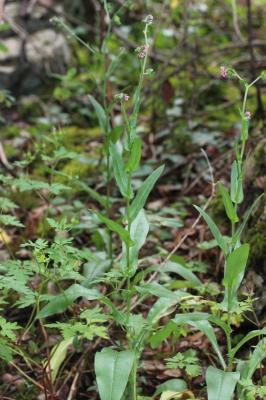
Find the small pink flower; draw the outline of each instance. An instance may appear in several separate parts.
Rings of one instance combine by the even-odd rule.
[[[148,45],[144,45],[142,46],[137,48],[136,50],[138,54],[138,57],[141,59],[145,58],[146,55],[148,51],[149,47]]]
[[[128,96],[130,95],[124,94],[124,100],[125,102],[129,101],[130,97]]]
[[[223,66],[221,66],[220,69],[220,74],[222,78],[227,78],[227,68]]]
[[[245,117],[248,119],[252,118],[251,117],[251,112],[250,111],[246,111],[245,113]]]

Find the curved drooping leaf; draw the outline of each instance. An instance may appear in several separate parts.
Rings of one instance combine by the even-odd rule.
[[[88,300],[93,300],[97,299],[101,296],[99,292],[95,289],[89,289],[78,284],[73,284],[67,289],[62,293],[58,295],[52,296],[52,298],[39,312],[35,318],[41,319],[59,313],[64,312],[77,298],[82,297],[86,298]]]
[[[168,310],[172,308],[174,306],[183,298],[189,295],[185,292],[181,291],[174,291],[176,298],[162,297],[155,302],[151,308],[147,316],[147,323],[150,324],[154,324],[163,316],[167,314]]]
[[[194,206],[204,219],[208,226],[221,249],[223,250],[224,254],[227,254],[228,248],[227,249],[227,244],[219,229],[215,223],[212,219],[202,208],[195,205]]]
[[[101,352],[97,352],[95,358],[95,367],[96,379],[98,387],[101,400],[120,400],[122,397],[127,385],[129,377],[134,361],[135,357],[135,353],[129,350],[118,352],[110,348],[104,348]]]
[[[90,101],[96,113],[99,123],[100,126],[104,134],[107,134],[108,130],[108,118],[105,111],[101,105],[93,96],[89,95],[88,96]]]
[[[210,366],[207,370],[206,374],[207,390],[208,396],[208,400],[232,400],[233,395],[236,385],[240,378],[240,372],[226,372]]]
[[[72,343],[74,338],[73,337],[61,341],[58,345],[56,345],[52,351],[51,356],[49,362],[49,366],[46,367],[47,371],[48,374],[50,369],[51,371],[51,376],[52,382],[54,382],[57,376],[59,370],[66,357],[68,348],[69,348]]]
[[[168,261],[163,267],[160,272],[171,272],[175,273],[179,275],[186,280],[191,284],[194,286],[203,286],[203,285],[199,278],[190,270],[184,266],[179,263]]]
[[[232,348],[231,352],[231,356],[234,357],[235,355],[242,346],[247,342],[255,337],[259,336],[266,335],[266,327],[262,328],[264,329],[255,330],[250,332],[241,340],[240,341],[234,348]]]
[[[211,316],[210,314],[199,312],[191,312],[193,313],[176,314],[172,321],[178,324],[188,324],[193,326],[197,329],[204,333],[208,338],[219,359],[222,366],[225,370],[226,365],[222,355],[213,329],[211,325],[208,320]]]
[[[96,212],[96,214],[99,220],[105,224],[110,230],[117,233],[122,241],[126,243],[130,246],[132,246],[135,244],[134,243],[131,239],[129,232],[122,226],[118,223],[106,217],[100,213]]]

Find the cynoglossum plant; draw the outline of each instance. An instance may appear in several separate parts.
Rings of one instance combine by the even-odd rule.
[[[122,131],[119,126],[113,129],[113,119],[111,110],[108,107],[108,102],[111,94],[110,83],[110,79],[121,60],[124,50],[120,49],[118,55],[111,57],[109,53],[108,44],[113,26],[115,22],[120,20],[119,16],[123,9],[129,5],[131,1],[126,1],[116,9],[112,4],[105,0],[103,0],[102,4],[105,14],[106,31],[102,38],[102,40],[98,47],[92,46],[84,41],[61,19],[56,17],[51,20],[64,30],[72,37],[87,49],[94,57],[98,67],[94,79],[95,86],[100,88],[100,101],[96,100],[95,96],[89,95],[90,102],[97,116],[102,133],[104,136],[104,141],[103,152],[106,157],[106,197],[104,202],[99,202],[104,205],[106,217],[110,217],[111,199],[111,184],[112,176],[110,146],[111,140],[120,136]],[[112,232],[108,226],[106,228],[108,235],[108,253],[112,266],[113,258]],[[91,190],[90,192],[93,198],[97,201],[102,198]]]
[[[195,312],[188,314],[177,314],[172,321],[179,325],[183,323],[191,325],[205,334],[209,339],[218,357],[222,370],[211,366],[207,368],[206,376],[208,400],[229,400],[233,398],[236,386],[241,385],[248,375],[250,380],[253,374],[266,354],[258,350],[262,348],[263,338],[258,344],[255,351],[261,355],[253,362],[244,362],[245,368],[241,368],[241,364],[237,365],[236,354],[247,342],[255,337],[261,337],[266,334],[266,328],[251,331],[235,345],[232,344],[232,319],[240,304],[238,300],[239,288],[244,276],[249,254],[249,245],[240,241],[248,219],[257,204],[258,198],[246,212],[241,220],[238,208],[244,199],[243,187],[245,151],[248,138],[251,115],[247,108],[248,91],[258,80],[263,78],[263,74],[249,84],[235,70],[221,66],[221,76],[224,78],[228,77],[237,78],[244,87],[244,96],[242,106],[240,110],[241,124],[241,133],[235,144],[235,157],[231,169],[230,193],[221,182],[218,186],[227,216],[231,224],[231,236],[228,238],[223,235],[211,217],[202,208],[195,206],[208,225],[218,245],[222,250],[225,260],[223,284],[224,288],[224,299],[219,306],[221,313],[218,317],[203,313]],[[227,345],[227,360],[225,360],[218,345],[211,323],[220,327],[225,333]],[[238,398],[242,400],[246,399],[244,390],[238,389]],[[252,361],[256,357],[251,356]]]

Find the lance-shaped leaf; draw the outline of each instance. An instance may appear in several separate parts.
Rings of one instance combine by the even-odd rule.
[[[139,212],[144,206],[148,197],[156,182],[159,178],[163,171],[164,167],[165,166],[161,166],[154,171],[153,172],[143,183],[136,195],[130,206],[129,211],[129,217],[130,221],[133,221]]]
[[[125,228],[118,223],[112,220],[97,212],[96,214],[99,220],[105,224],[111,231],[116,232],[119,236],[121,240],[130,246],[132,246],[134,245],[134,241],[132,241],[129,233]]]
[[[226,368],[226,365],[222,355],[220,351],[214,331],[211,325],[208,320],[211,317],[210,314],[199,312],[191,312],[193,313],[178,314],[177,313],[172,321],[179,325],[182,324],[188,324],[193,326],[197,329],[204,333],[208,338],[212,344],[213,348],[217,354],[221,364],[224,369]]]
[[[230,195],[231,199],[234,203],[239,204],[242,202],[244,197],[243,192],[242,179],[240,175],[239,167],[236,160],[235,160],[232,165],[231,172],[231,182]]]
[[[164,297],[159,298],[153,305],[150,310],[147,316],[147,323],[150,324],[154,324],[163,316],[167,314],[168,310],[172,308],[174,306],[183,298],[188,296],[188,293],[186,293],[182,291],[175,291],[174,293],[176,298]]]
[[[101,400],[120,400],[122,397],[127,385],[129,377],[134,361],[135,357],[135,353],[129,350],[118,352],[110,348],[104,348],[101,352],[97,352],[95,358],[95,367],[96,379]]]
[[[126,168],[127,171],[132,173],[133,172],[138,168],[141,157],[142,147],[142,143],[141,138],[137,136],[134,140],[132,145],[130,151],[129,159],[127,163]]]
[[[207,390],[208,396],[208,400],[232,400],[234,392],[236,385],[240,378],[240,372],[226,372],[210,366],[207,370],[206,374]]]
[[[221,194],[226,213],[229,219],[233,222],[238,222],[239,220],[231,199],[227,191],[223,185],[220,182],[218,186],[219,188],[220,194]]]
[[[231,309],[233,300],[237,295],[237,290],[239,287],[243,278],[248,258],[249,252],[249,244],[243,244],[228,255],[226,262],[224,277],[224,284],[227,291],[228,301],[228,308]]]
[[[108,127],[109,123],[108,122],[108,118],[105,111],[98,101],[93,97],[94,96],[88,95],[89,99],[96,113],[99,123],[100,126],[104,134],[107,134],[108,132]]]
[[[264,329],[255,330],[250,332],[241,340],[238,343],[234,348],[232,348],[231,352],[231,356],[234,357],[235,355],[242,346],[250,340],[254,338],[254,337],[266,335],[266,327],[262,328]],[[266,354],[265,355],[266,357]]]
[[[227,254],[228,249],[227,248],[227,244],[225,240],[214,221],[212,219],[203,209],[195,205],[194,206],[204,219],[209,227],[212,233],[218,244],[225,254]]]
[[[117,146],[111,143],[109,148],[112,159],[114,174],[117,184],[121,193],[124,198],[128,198],[128,199],[132,198],[133,194],[131,186],[129,186],[129,177],[125,169],[125,166],[122,157],[117,148]]]

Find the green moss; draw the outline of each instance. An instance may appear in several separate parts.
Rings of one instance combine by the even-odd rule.
[[[63,143],[66,148],[77,152],[84,150],[84,146],[90,139],[99,137],[101,133],[100,129],[99,127],[86,129],[85,128],[81,128],[74,126],[68,126],[70,127],[65,127],[63,130]]]
[[[259,219],[257,223],[247,231],[246,237],[246,241],[250,244],[250,261],[251,265],[258,270],[262,268],[263,266],[266,267],[265,263],[266,245],[266,215]]]
[[[41,106],[41,104],[37,96],[28,96],[22,98],[19,104],[19,113],[21,118],[26,118],[28,122],[30,120],[28,119],[42,117],[43,115],[43,110]]]
[[[9,159],[15,157],[19,154],[20,150],[21,149],[17,148],[10,144],[4,144],[4,148],[5,154],[8,160]]]

